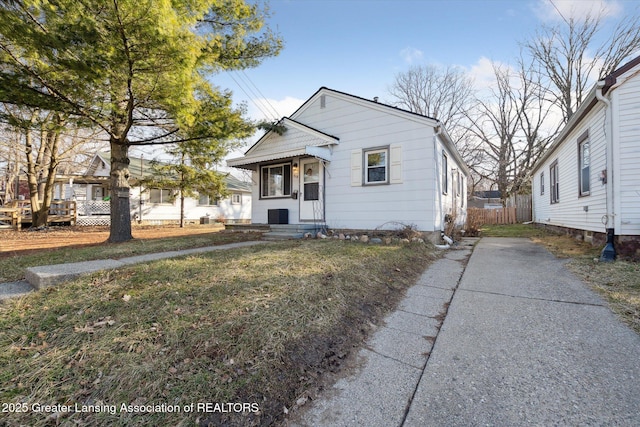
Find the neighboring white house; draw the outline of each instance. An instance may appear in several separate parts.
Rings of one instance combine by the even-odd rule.
[[[85,174],[80,176],[66,177],[58,182],[54,190],[54,199],[77,200],[78,224],[108,224],[110,209],[109,197],[110,155],[106,152],[99,152],[93,158]],[[130,194],[131,220],[150,224],[174,223],[180,220],[180,205],[179,194],[173,190],[157,188],[145,188],[138,185],[139,179],[150,174],[151,160],[131,157],[129,166],[131,190]],[[190,222],[199,222],[201,218],[207,218],[211,223],[217,220],[229,223],[249,223],[251,219],[251,185],[228,174],[226,178],[227,188],[231,195],[227,198],[219,200],[207,195],[201,195],[197,198],[185,197],[185,221]]]
[[[448,135],[438,120],[370,100],[322,87],[293,114],[280,120],[275,128],[269,131],[241,157],[229,160],[227,165],[252,171],[252,223],[320,224],[333,229],[390,230],[411,226],[420,231],[431,232],[438,239],[448,220],[462,226],[466,218],[466,187],[469,171]]]
[[[549,149],[532,170],[533,220],[537,223],[564,229],[598,245],[604,244],[607,231],[613,234],[618,252],[628,255],[640,255],[640,56],[618,69],[596,84]]]

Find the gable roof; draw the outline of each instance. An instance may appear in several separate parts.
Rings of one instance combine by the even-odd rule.
[[[386,104],[382,103],[377,100],[371,100],[347,93],[332,89],[323,86],[292,114],[293,119],[300,115],[322,95],[329,94],[346,100],[368,108],[371,108],[409,120],[415,121],[434,128],[451,155],[456,159],[466,177],[470,175],[469,169],[450,136],[442,124],[438,119]]]
[[[640,69],[640,55],[623,65],[596,83],[592,88],[583,101],[551,145],[536,163],[531,170],[532,174],[537,171],[570,134],[581,122],[586,116],[599,102],[597,95],[598,88],[601,88],[603,94],[607,93],[609,90],[613,90],[618,82],[618,78],[637,67]]]
[[[279,150],[269,144],[270,138],[283,138],[272,130],[267,131],[253,146],[249,148],[243,157],[226,160],[228,166],[250,169],[254,170],[258,162],[262,162],[287,158],[302,155],[308,155],[321,158],[325,160],[330,160],[330,150],[325,146],[339,143],[339,138],[325,133],[295,120],[322,95],[329,94],[368,108],[372,108],[407,119],[420,122],[434,128],[451,154],[456,158],[466,176],[470,174],[469,170],[448,133],[444,128],[439,120],[390,105],[332,89],[322,86],[290,116],[282,118],[278,123],[291,127],[303,132],[307,132],[320,140],[310,144],[299,144],[287,149],[283,147]],[[261,147],[265,148],[263,153],[259,154]]]
[[[353,102],[354,101],[362,105],[379,109],[384,110],[389,113],[393,113],[420,120],[428,120],[432,122],[441,123],[437,119],[387,104],[382,103],[376,100],[372,100],[333,89],[324,86],[321,87],[291,115],[292,119],[298,116],[307,108],[320,96],[324,94],[331,94],[340,97],[346,98]]]
[[[152,159],[146,159],[142,157],[135,157],[129,156],[130,163],[128,168],[129,170],[131,180],[136,180],[142,177],[147,177],[153,175],[152,163],[157,163],[161,165],[169,163],[166,162],[156,161]],[[229,174],[228,173],[225,177],[226,184],[229,191],[238,191],[251,192],[251,183],[243,181]],[[100,161],[110,170],[110,152],[106,151],[96,153],[87,170],[86,175],[90,176],[94,174]]]
[[[339,138],[320,131],[290,118],[284,117],[276,125],[284,126],[286,135],[280,135],[271,129],[267,132],[251,147],[245,153],[243,157],[227,160],[227,166],[242,167],[249,169],[254,169],[257,163],[303,155],[319,157],[327,161],[331,161],[331,151],[326,147],[339,144]]]
[[[142,157],[135,157],[129,156],[130,163],[128,167],[132,179],[137,179],[151,175],[151,165],[154,159],[146,159]],[[90,176],[94,175],[99,164],[101,163],[110,170],[111,163],[109,151],[100,151],[95,154],[88,167],[85,175]]]

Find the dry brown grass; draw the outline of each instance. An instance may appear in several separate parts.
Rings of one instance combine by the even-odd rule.
[[[640,335],[640,263],[627,261],[617,261],[613,263],[607,263],[595,262],[590,256],[577,257],[570,262],[569,266],[575,274],[579,276],[587,282],[608,301],[612,309]]]
[[[546,233],[531,238],[532,240],[545,246],[558,257],[572,258],[567,265],[573,272],[587,283],[607,300],[611,308],[620,316],[623,321],[633,328],[636,332],[640,333],[640,263],[630,261],[618,260],[612,263],[598,262],[601,249],[590,244],[565,235],[558,235]]]
[[[405,290],[434,258],[433,251],[425,244],[395,245],[368,245],[333,240],[329,241],[293,241],[161,261],[95,275],[0,305],[0,401],[32,404],[98,404],[117,405],[117,414],[65,413],[54,419],[48,414],[29,412],[3,414],[6,425],[150,426],[155,425],[221,425],[270,425],[283,416],[283,407],[292,407],[300,396],[317,386],[321,373],[337,369],[351,349],[361,344],[371,326],[398,303]],[[119,412],[120,404],[148,404],[187,405],[200,402],[254,403],[260,410],[243,413],[155,413],[133,414]]]
[[[0,253],[0,283],[17,280],[24,278],[24,270],[28,267],[75,262],[99,259],[114,259],[143,254],[218,245],[236,242],[261,239],[262,233],[258,232],[245,232],[209,231],[205,228],[192,228],[183,230],[176,228],[155,228],[146,228],[146,234],[135,232],[139,237],[127,242],[119,243],[104,243],[72,247],[66,246],[26,252],[15,252],[11,251]],[[57,230],[52,233],[46,232],[42,233],[28,231],[12,232],[12,239],[28,238],[34,236],[37,242],[47,238],[56,239]],[[78,235],[93,234],[86,231],[65,230],[66,234],[76,241],[83,241]],[[173,232],[181,231],[187,235],[160,238],[156,237],[169,235]],[[0,235],[0,239],[4,238],[6,244],[8,234]]]

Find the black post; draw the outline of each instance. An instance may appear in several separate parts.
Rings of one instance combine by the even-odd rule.
[[[616,252],[614,244],[614,228],[607,228],[607,243],[603,249],[600,257],[600,261],[605,262],[613,262],[616,258]]]

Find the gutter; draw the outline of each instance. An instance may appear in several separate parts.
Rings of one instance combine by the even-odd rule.
[[[606,186],[606,213],[602,221],[605,225],[607,237],[607,242],[601,253],[600,260],[606,262],[614,261],[616,257],[616,251],[614,243],[615,229],[614,194],[614,178],[613,145],[613,122],[611,102],[608,98],[603,95],[603,88],[610,89],[612,85],[605,79],[597,82],[595,94],[597,99],[605,104],[605,118],[604,131],[606,147],[605,155],[606,157],[606,168],[601,174]]]

